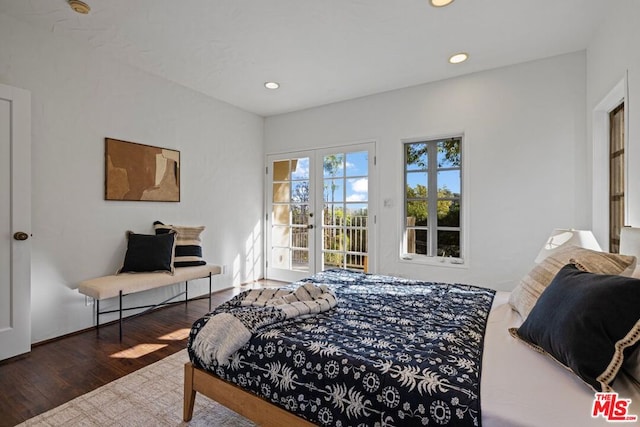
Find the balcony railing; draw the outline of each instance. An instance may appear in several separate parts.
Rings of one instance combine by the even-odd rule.
[[[367,216],[355,216],[347,218],[346,225],[343,217],[336,217],[332,224],[325,220],[322,231],[323,239],[323,260],[325,268],[334,267],[347,268],[367,272],[368,268]],[[293,265],[301,266],[308,265],[308,236],[309,230],[305,227],[297,227],[292,229],[292,245],[293,253],[292,257]]]

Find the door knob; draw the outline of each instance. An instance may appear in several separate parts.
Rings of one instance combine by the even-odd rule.
[[[29,236],[27,233],[19,231],[19,232],[14,233],[13,237],[14,237],[15,240],[22,241],[26,240],[30,237]]]
[[[308,225],[307,226],[308,229],[313,229],[314,227],[314,225],[312,224],[310,224]]]

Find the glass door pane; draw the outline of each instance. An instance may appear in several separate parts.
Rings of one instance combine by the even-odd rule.
[[[310,183],[310,157],[302,155],[283,158],[270,157],[270,177],[268,203],[269,208],[267,234],[267,277],[282,280],[296,280],[314,272],[313,258],[310,254],[313,240],[309,221],[312,217]]]
[[[369,149],[359,151],[328,152],[322,156],[323,180],[322,184],[323,206],[321,261],[322,269],[333,268],[346,268],[365,272],[369,271],[368,261],[369,257],[368,221],[369,217],[369,166],[370,158]]]
[[[266,253],[266,278],[277,280],[294,281],[329,268],[345,268],[367,272],[374,271],[371,250],[376,245],[373,224],[371,184],[375,145],[370,143],[324,150],[316,150],[268,156],[267,194]]]

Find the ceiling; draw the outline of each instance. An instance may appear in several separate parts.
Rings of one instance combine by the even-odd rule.
[[[0,12],[50,32],[69,37],[131,65],[259,115],[268,116],[326,104],[498,67],[585,49],[611,4],[610,0],[456,0],[449,6],[436,9],[424,0],[85,0],[92,8],[89,15],[80,15],[72,11],[65,0],[0,0]],[[455,66],[447,62],[449,55],[464,50],[471,55],[467,62]],[[263,83],[272,80],[282,84],[279,90],[265,90]]]

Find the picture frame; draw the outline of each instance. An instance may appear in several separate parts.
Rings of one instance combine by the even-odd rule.
[[[180,202],[180,151],[176,150],[109,138],[105,138],[105,200],[114,201],[146,201],[169,202]]]

